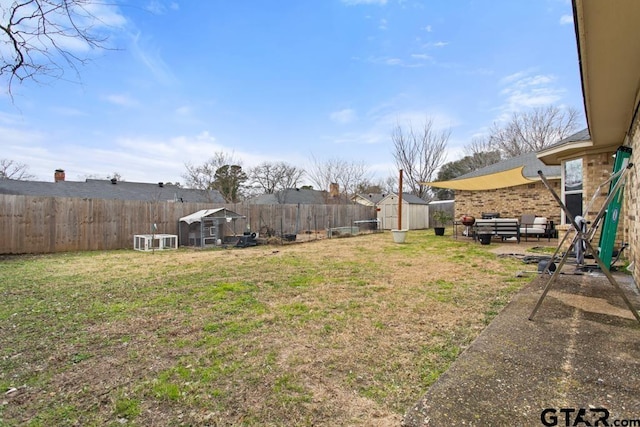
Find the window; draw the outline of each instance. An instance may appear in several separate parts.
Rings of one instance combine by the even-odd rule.
[[[582,207],[583,203],[583,184],[582,159],[574,159],[576,160],[565,161],[563,164],[562,174],[563,190],[563,199],[566,206],[572,216],[583,215]],[[563,217],[563,223],[569,223],[569,221],[564,214]]]

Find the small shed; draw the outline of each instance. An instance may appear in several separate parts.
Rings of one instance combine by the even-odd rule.
[[[425,229],[429,227],[429,209],[428,202],[412,194],[407,193],[403,193],[402,198],[403,207],[402,210],[402,228],[415,230],[418,229]],[[382,198],[377,204],[377,218],[382,229],[396,229],[398,225],[398,195],[391,193]]]
[[[225,208],[222,208],[200,210],[179,219],[179,242],[181,246],[207,247],[219,245],[225,242],[225,237],[232,236],[237,236],[236,229],[236,221],[246,217]]]

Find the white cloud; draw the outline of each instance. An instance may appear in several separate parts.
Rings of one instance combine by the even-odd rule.
[[[83,180],[88,176],[106,176],[115,172],[120,173],[127,182],[184,182],[182,176],[185,172],[185,162],[197,165],[204,163],[212,154],[219,151],[230,153],[242,162],[243,168],[253,167],[264,161],[278,161],[296,155],[292,153],[276,153],[269,145],[264,153],[254,150],[246,152],[237,150],[229,144],[222,143],[208,131],[187,135],[175,135],[170,137],[113,135],[94,134],[89,138],[84,134],[75,139],[67,135],[32,129],[28,124],[0,112],[0,133],[3,137],[2,156],[29,166],[29,172],[36,176],[36,180],[49,181],[53,180],[53,171],[58,168],[66,169],[68,180]],[[299,163],[304,159],[296,159]],[[87,144],[88,138],[92,143]]]
[[[9,113],[2,111],[0,111],[0,123],[11,125],[18,125],[22,123],[24,123],[24,117],[19,114],[15,114]]]
[[[180,106],[182,107],[178,107],[175,111],[176,114],[180,116],[190,116],[192,112],[192,108],[188,106]]]
[[[345,124],[353,122],[356,118],[356,112],[352,109],[344,109],[330,113],[330,119],[334,122],[341,124]]]
[[[143,47],[140,33],[132,36],[132,51],[138,60],[144,64],[156,79],[160,83],[167,85],[173,84],[177,80],[171,71],[169,67],[162,58],[159,51]]]
[[[46,141],[46,135],[39,131],[28,130],[24,130],[18,127],[0,127],[0,132],[3,136],[3,151],[13,147],[28,147],[32,143],[37,144]],[[4,152],[2,156],[9,158]]]
[[[502,92],[506,94],[516,90],[525,90],[551,84],[555,81],[555,77],[551,75],[536,75],[530,76],[525,71],[508,76],[502,80],[502,83],[508,85]]]
[[[422,47],[423,48],[427,49],[432,48],[440,48],[449,45],[449,42],[438,41],[436,42],[431,42],[423,44]]]
[[[416,68],[424,66],[424,58],[417,56],[411,55],[411,61],[400,58],[394,57],[368,57],[367,61],[374,64],[380,64],[389,66],[393,66],[409,68]]]
[[[564,93],[564,90],[555,86],[556,79],[554,75],[534,74],[532,76],[531,71],[523,71],[504,77],[500,83],[503,87],[499,94],[505,98],[505,103],[498,109],[502,112],[498,120],[508,120],[512,113],[526,109],[545,106],[553,104],[561,100]]]
[[[573,24],[573,16],[571,15],[562,15],[560,19],[560,24],[562,25]]]
[[[164,14],[164,13],[166,9],[164,5],[161,2],[157,1],[151,1],[146,5],[145,9],[153,14],[158,15]]]
[[[426,119],[432,120],[433,130],[440,131],[450,129],[460,124],[458,119],[442,111],[416,110],[398,110],[387,114],[380,120],[384,123],[387,123],[387,126],[391,126],[389,129],[397,125],[406,126],[411,126],[415,128],[419,128],[423,126]]]
[[[93,25],[99,27],[122,28],[127,24],[127,20],[114,5],[100,2],[87,2],[81,7],[97,19],[93,23]]]
[[[388,132],[384,133],[380,132],[379,129],[373,128],[372,129],[364,130],[360,132],[350,132],[342,134],[332,138],[332,142],[336,144],[355,144],[366,145],[379,144],[389,140]]]
[[[179,10],[179,4],[175,2],[170,2],[168,5],[163,2],[159,0],[152,0],[147,3],[145,9],[152,13],[156,15],[161,15],[166,13],[167,9],[174,10]]]
[[[424,27],[424,30],[428,32],[432,32],[433,30],[432,31],[432,26],[430,25],[428,25]]]
[[[51,109],[53,112],[62,116],[73,117],[88,116],[88,112],[74,108],[62,107],[55,107]]]
[[[415,109],[403,109],[398,107],[405,99],[401,94],[395,99],[374,108],[368,113],[364,119],[360,120],[361,128],[356,131],[352,131],[337,135],[324,137],[333,143],[344,145],[373,145],[390,143],[392,130],[398,125],[405,127],[410,126],[417,129],[423,126],[427,118],[431,120],[436,131],[443,131],[451,129],[461,123],[458,119],[443,111]]]
[[[74,53],[91,51],[94,47],[83,38],[74,36],[78,30],[86,34],[88,38],[100,45],[106,45],[110,35],[123,28],[127,23],[126,18],[121,14],[116,6],[104,4],[100,2],[83,2],[65,2],[69,10],[54,3],[45,2],[41,5],[40,2],[27,2],[20,7],[16,9],[18,24],[14,25],[14,31],[39,32],[44,31],[39,28],[44,24],[39,21],[42,14],[46,15],[47,26],[46,37],[30,37],[29,43],[46,52],[58,49]],[[8,1],[0,1],[3,10],[8,8]],[[68,14],[73,16],[73,24],[69,20]],[[42,6],[39,12],[35,9],[39,6]]]
[[[111,94],[104,97],[109,102],[113,104],[125,107],[135,107],[139,105],[139,103],[137,100],[126,94]]]
[[[414,59],[421,60],[427,60],[432,58],[429,55],[425,54],[413,54],[410,56]]]
[[[388,26],[388,21],[386,19],[381,19],[379,22],[379,26],[377,27],[381,30],[387,30]]]

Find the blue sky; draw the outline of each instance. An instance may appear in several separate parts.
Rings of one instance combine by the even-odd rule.
[[[128,182],[184,181],[185,163],[201,164],[219,150],[235,155],[247,169],[264,161],[283,161],[305,168],[312,156],[319,160],[337,158],[369,164],[373,179],[396,175],[390,135],[395,124],[420,126],[428,116],[440,129],[451,129],[447,160],[460,159],[466,144],[515,112],[552,104],[583,109],[571,4],[566,0],[404,0],[153,1],[133,0],[94,9],[104,22],[113,51],[87,51],[78,45],[77,52],[92,58],[77,78],[70,69],[62,80],[14,85],[12,101],[5,91],[0,96],[0,157],[26,163],[37,180],[52,181],[54,169],[65,168],[67,180],[82,180],[88,175],[105,177],[117,171]]]

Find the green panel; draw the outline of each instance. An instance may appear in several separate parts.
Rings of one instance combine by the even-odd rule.
[[[616,236],[622,205],[624,188],[624,184],[619,187],[616,195],[611,200],[605,211],[599,245],[599,256],[605,266],[609,268],[611,263]],[[632,151],[630,147],[620,146],[616,152],[613,170],[613,174],[618,173],[627,163],[624,161],[630,158]],[[609,191],[612,191],[619,178],[619,176],[611,181]]]

